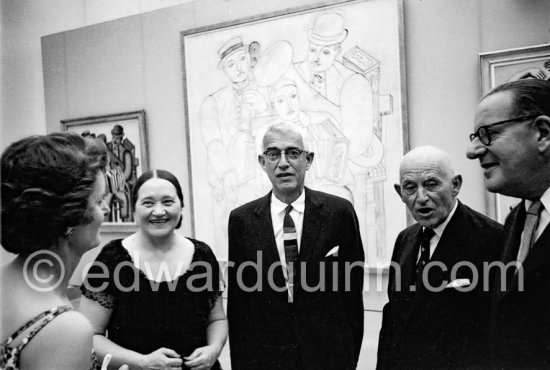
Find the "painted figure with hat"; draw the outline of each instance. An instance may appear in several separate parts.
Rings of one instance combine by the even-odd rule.
[[[308,32],[309,43],[307,53],[307,57],[305,61],[300,62],[295,65],[302,78],[314,89],[332,103],[338,106],[340,105],[340,93],[345,80],[354,73],[343,66],[337,59],[342,50],[342,44],[348,34],[348,30],[345,28],[344,19],[340,14],[334,13],[320,14],[315,20],[313,26]]]
[[[207,175],[213,194],[213,200],[214,222],[218,225],[226,224],[230,210],[254,198],[255,180],[255,156],[253,136],[251,130],[251,123],[255,118],[269,113],[265,89],[259,88],[256,83],[251,72],[252,66],[251,52],[257,57],[260,50],[258,42],[254,42],[249,45],[245,44],[239,35],[226,41],[218,50],[219,61],[216,67],[225,74],[230,82],[205,98],[201,104],[199,116],[201,131],[204,143],[207,149],[207,158],[208,162]],[[225,244],[225,236],[219,235],[217,242],[221,245]]]
[[[138,161],[135,155],[135,146],[129,139],[124,137],[124,129],[121,125],[115,124],[111,130],[112,140],[106,143],[109,154],[109,159],[108,183],[110,191],[113,195],[113,202],[117,203],[112,205],[109,221],[123,221],[128,222],[133,221],[132,212],[130,208],[131,200],[131,190],[135,184],[137,177],[137,171]]]

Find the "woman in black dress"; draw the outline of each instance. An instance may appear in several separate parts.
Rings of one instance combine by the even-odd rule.
[[[180,227],[182,218],[183,196],[178,180],[169,171],[155,170],[144,173],[137,181],[132,197],[135,207],[135,219],[140,230],[124,239],[113,240],[104,247],[90,269],[82,287],[81,311],[90,321],[94,329],[94,346],[100,359],[111,353],[113,369],[120,364],[129,364],[131,369],[219,369],[218,358],[227,338],[227,323],[222,304],[219,266],[209,246],[202,242],[182,236],[174,230]]]

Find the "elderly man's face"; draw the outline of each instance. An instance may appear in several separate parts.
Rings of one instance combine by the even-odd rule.
[[[528,197],[526,193],[535,174],[542,170],[537,150],[536,136],[527,124],[534,119],[525,119],[494,126],[491,130],[491,142],[489,146],[482,144],[477,137],[468,148],[466,156],[470,159],[479,159],[484,174],[486,187],[489,191],[517,197]],[[474,132],[482,126],[522,116],[522,114],[517,114],[514,109],[512,92],[500,92],[485,98],[479,105],[475,115]]]
[[[248,53],[244,48],[235,52],[226,57],[223,61],[223,69],[228,77],[233,83],[237,83],[247,81],[248,77],[250,65],[250,57]]]
[[[311,70],[314,72],[324,72],[330,68],[334,63],[341,49],[341,45],[339,44],[324,46],[310,43],[308,49],[307,60]]]
[[[453,207],[456,196],[460,190],[461,180],[459,176],[453,177],[449,169],[443,168],[438,160],[430,161],[411,159],[401,164],[400,179],[400,187],[396,185],[396,189],[400,194],[402,200],[406,205],[410,211],[413,217],[421,226],[435,228],[445,221]]]

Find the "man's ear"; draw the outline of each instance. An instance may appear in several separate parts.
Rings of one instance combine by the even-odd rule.
[[[401,189],[400,185],[398,184],[394,184],[394,188],[397,193],[398,194],[400,198],[402,198]]]
[[[306,155],[306,162],[307,160],[306,166],[306,170],[308,170],[311,166],[314,159],[314,152],[308,152]]]
[[[452,193],[453,197],[457,197],[460,191],[463,180],[461,175],[459,173],[452,178]]]
[[[264,171],[265,171],[265,159],[263,155],[258,155],[258,162]]]
[[[550,117],[545,115],[541,115],[535,119],[534,123],[537,130],[537,146],[540,153],[550,155]]]

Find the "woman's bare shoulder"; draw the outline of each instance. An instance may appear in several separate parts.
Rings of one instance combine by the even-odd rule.
[[[36,369],[53,368],[61,370],[70,369],[89,369],[91,364],[92,345],[92,338],[93,334],[92,327],[88,320],[81,313],[74,311],[68,311],[58,316],[50,322],[41,330],[36,335],[23,350],[21,356],[21,368]]]

